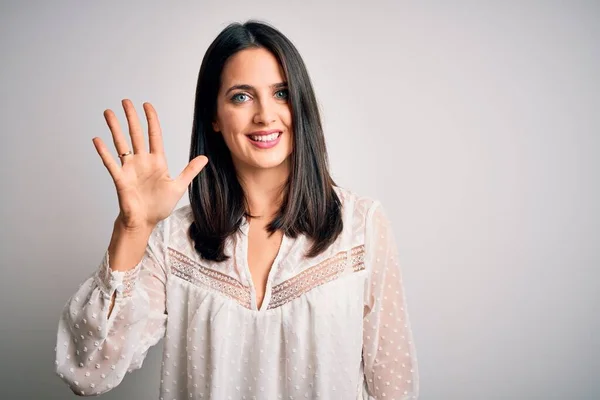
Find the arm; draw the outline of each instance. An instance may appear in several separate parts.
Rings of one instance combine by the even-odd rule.
[[[140,368],[149,348],[157,343],[164,336],[166,320],[166,297],[165,292],[167,275],[166,268],[166,221],[161,221],[153,230],[140,256],[121,256],[128,243],[132,244],[140,239],[113,238],[98,270],[83,283],[65,305],[58,326],[56,354],[56,372],[70,387],[73,392],[80,395],[97,395],[112,389],[121,382],[126,372]],[[133,267],[122,271],[122,266],[111,266],[111,254],[120,264],[130,262]],[[129,246],[131,253],[137,252]]]
[[[412,334],[408,317],[396,244],[389,222],[380,204],[375,201],[368,213],[366,227],[366,264],[369,274],[368,283],[365,289],[365,311],[363,337],[363,362],[366,387],[370,399],[390,399],[401,400],[418,398],[418,372],[415,348],[412,339]]]

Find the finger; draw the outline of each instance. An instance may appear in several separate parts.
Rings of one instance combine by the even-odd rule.
[[[184,169],[176,179],[177,184],[181,186],[184,190],[188,187],[191,182],[202,170],[206,166],[208,162],[208,158],[204,155],[200,155],[192,160]]]
[[[104,111],[104,116],[108,126],[111,132],[116,151],[118,155],[125,153],[129,151],[129,145],[123,134],[118,121],[113,111],[109,109]]]
[[[115,182],[120,172],[120,168],[110,153],[108,149],[101,139],[96,137],[92,139],[95,147],[109,173],[113,179]]]
[[[146,149],[143,134],[142,128],[134,106],[132,102],[128,99],[123,99],[122,103],[126,116],[128,122],[129,132],[133,148],[134,154],[139,153],[147,153]]]
[[[159,154],[164,154],[164,150],[162,137],[162,133],[160,125],[156,111],[150,103],[146,102],[143,105],[146,116],[148,122],[148,126],[149,146],[150,153]]]

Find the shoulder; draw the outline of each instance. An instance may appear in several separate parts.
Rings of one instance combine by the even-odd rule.
[[[193,220],[193,214],[192,209],[190,203],[182,206],[175,209],[168,218],[169,222],[172,224],[178,224],[183,223],[190,224]]]
[[[157,243],[163,243],[164,246],[171,246],[172,244],[187,240],[187,233],[193,218],[192,207],[188,204],[175,209],[169,216],[158,223],[154,230],[151,240]]]
[[[380,208],[380,202],[375,198],[357,193],[347,188],[343,188],[338,186],[334,186],[334,190],[340,199],[342,206],[342,211],[346,217],[351,216],[353,220],[359,220],[366,222],[367,218],[373,213],[375,209]]]
[[[381,204],[379,200],[373,197],[361,194],[346,188],[334,187],[342,204],[342,214],[345,236],[344,242],[346,245],[355,246],[363,244],[373,236],[374,226],[381,222]]]
[[[187,238],[188,234],[187,233],[190,226],[194,219],[193,212],[190,204],[186,204],[186,205],[176,208],[166,220],[169,226],[169,232],[172,239],[175,237],[182,238]]]

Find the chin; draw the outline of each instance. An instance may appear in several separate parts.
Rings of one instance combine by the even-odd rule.
[[[262,157],[255,157],[249,164],[256,168],[261,169],[269,169],[281,167],[286,165],[289,160],[289,156],[272,154],[274,155],[266,155],[266,154]]]
[[[277,168],[282,166],[286,166],[291,154],[291,148],[290,143],[286,140],[282,140],[276,147],[269,149],[257,149],[251,145],[246,152],[248,164],[253,166],[254,168],[267,169]]]

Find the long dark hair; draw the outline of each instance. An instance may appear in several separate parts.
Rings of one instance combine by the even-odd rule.
[[[292,42],[275,28],[263,22],[250,20],[243,24],[231,23],[219,34],[206,51],[200,68],[196,90],[190,154],[190,161],[199,155],[207,155],[209,162],[202,172],[193,180],[189,188],[189,198],[194,220],[189,229],[189,234],[194,243],[195,248],[205,259],[219,261],[229,259],[224,250],[226,239],[237,231],[247,214],[245,195],[236,174],[230,152],[221,135],[215,134],[212,123],[215,119],[217,108],[217,96],[221,83],[221,73],[226,62],[235,53],[248,48],[263,48],[271,52],[278,60],[287,78],[293,130],[293,145],[290,174],[283,189],[283,201],[277,214],[267,227],[269,234],[281,229],[285,235],[294,238],[303,233],[313,242],[306,256],[313,257],[324,251],[338,236],[342,230],[341,202],[334,190],[335,183],[329,173],[328,159],[319,110],[311,82],[303,60]]]

